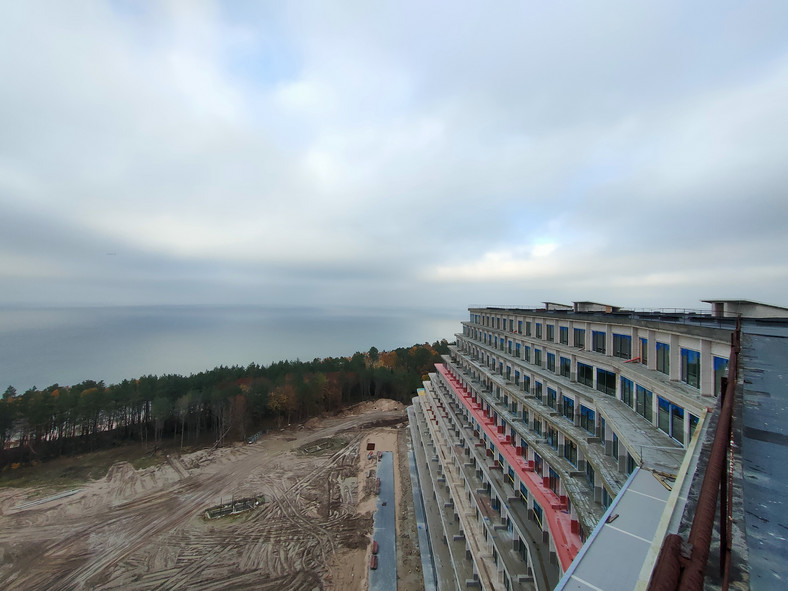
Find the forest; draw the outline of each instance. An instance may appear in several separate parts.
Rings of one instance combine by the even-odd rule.
[[[22,464],[101,449],[134,441],[155,447],[165,439],[187,444],[212,441],[216,445],[242,440],[261,429],[303,421],[309,417],[332,412],[364,400],[388,398],[408,403],[427,374],[449,349],[446,340],[381,352],[374,347],[365,353],[357,352],[350,357],[327,358],[310,361],[280,361],[267,366],[257,365],[221,367],[191,375],[150,375],[109,385],[91,380],[70,386],[55,384],[43,389],[32,388],[19,395],[10,385],[0,400],[0,471],[13,464]]]

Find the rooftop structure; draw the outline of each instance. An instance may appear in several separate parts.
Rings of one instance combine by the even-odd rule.
[[[544,309],[511,307],[471,307],[454,346],[414,402],[411,423],[415,446],[425,453],[419,471],[423,498],[438,499],[443,517],[429,528],[432,548],[451,547],[451,559],[435,563],[436,588],[531,589],[646,589],[664,537],[687,530],[718,421],[718,396],[726,382],[735,321],[727,315],[675,310],[630,311],[604,304],[576,301],[572,307],[547,302]],[[784,430],[762,436],[752,425],[744,435],[771,443],[785,435]],[[763,307],[737,308],[762,313]],[[777,326],[788,337],[787,323]],[[774,543],[767,535],[761,544]]]

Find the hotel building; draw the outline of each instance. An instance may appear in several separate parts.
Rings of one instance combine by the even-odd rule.
[[[667,528],[677,529],[697,469],[702,440],[727,376],[735,314],[788,315],[788,310],[746,302],[713,301],[711,312],[676,310],[634,311],[592,302],[575,302],[570,306],[548,302],[540,308],[471,307],[451,352],[429,377],[409,411],[415,461],[429,535],[432,564],[424,570],[427,589],[632,589],[646,584]],[[595,585],[580,576],[610,580],[614,582]]]

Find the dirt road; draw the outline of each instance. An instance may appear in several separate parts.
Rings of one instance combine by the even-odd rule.
[[[166,464],[137,472],[127,462],[114,465],[105,478],[88,484],[78,493],[36,505],[25,505],[25,494],[0,495],[0,578],[4,589],[126,589],[133,590],[174,589],[215,590],[223,589],[306,590],[336,587],[337,559],[353,561],[353,582],[349,588],[364,589],[365,568],[363,562],[372,525],[371,513],[359,511],[366,469],[366,450],[359,451],[359,443],[377,428],[407,420],[400,404],[379,402],[358,407],[355,414],[307,423],[307,428],[265,436],[255,443],[212,451],[205,450],[181,457],[170,456]],[[254,510],[234,516],[207,521],[202,513],[223,500],[264,495],[266,502]]]

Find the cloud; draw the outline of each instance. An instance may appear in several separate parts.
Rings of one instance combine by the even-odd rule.
[[[779,25],[788,15],[783,2],[766,2],[744,9],[729,1],[690,9],[678,2],[610,8],[583,3],[476,5],[309,3],[265,6],[254,3],[97,3],[66,7],[25,2],[4,7],[0,27],[0,206],[5,214],[0,237],[0,280],[14,285],[0,296],[0,301],[136,302],[260,301],[310,304],[328,298],[344,303],[380,302],[459,306],[489,298],[574,298],[695,301],[726,289],[725,273],[749,277],[748,296],[785,304],[784,233],[788,111],[788,46]]]

